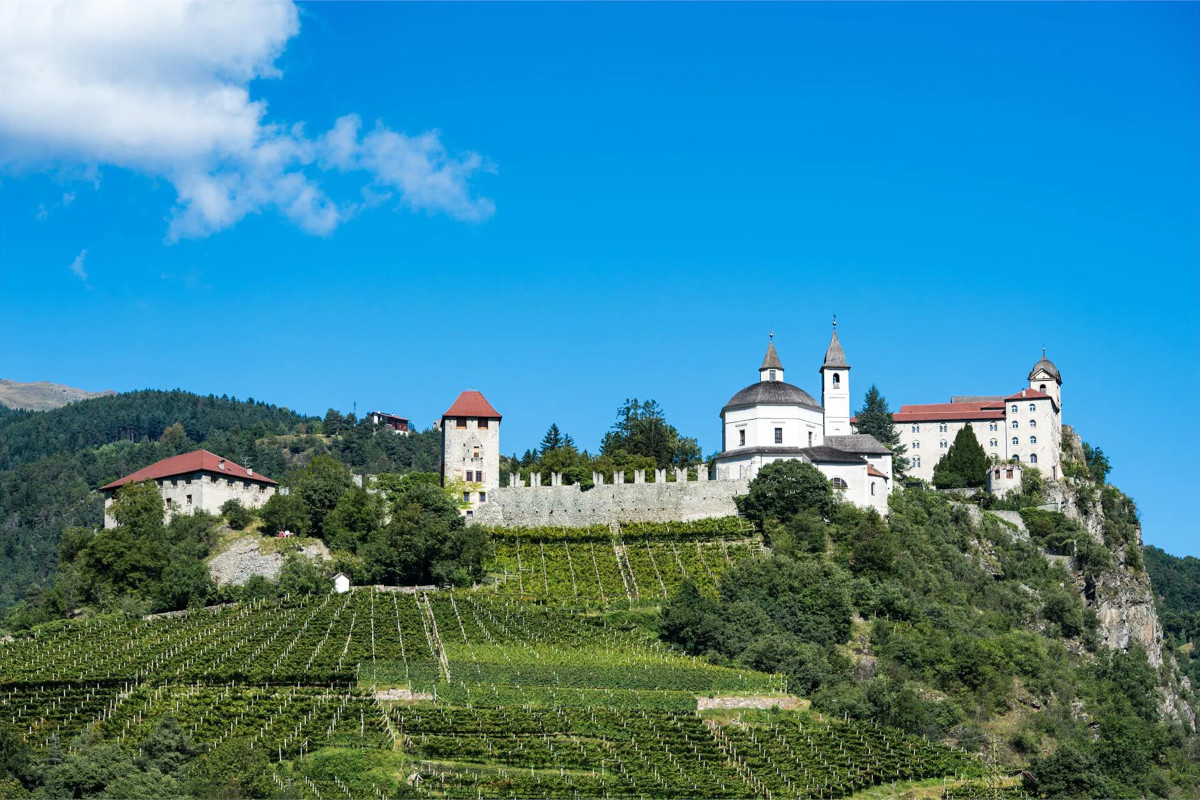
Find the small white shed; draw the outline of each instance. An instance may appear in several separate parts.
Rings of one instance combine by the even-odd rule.
[[[347,593],[350,589],[350,580],[348,576],[340,572],[333,576],[334,590],[338,594]]]

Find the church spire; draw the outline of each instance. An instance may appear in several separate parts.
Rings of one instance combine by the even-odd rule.
[[[846,356],[838,338],[836,315],[834,315],[833,322],[833,331],[830,343],[823,364],[822,371],[829,368],[846,369],[850,368],[846,360]]]
[[[773,330],[769,335],[769,345],[762,363],[759,370],[760,374],[760,381],[783,381],[783,367],[773,343]]]

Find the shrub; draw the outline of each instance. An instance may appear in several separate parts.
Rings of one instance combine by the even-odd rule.
[[[244,506],[236,499],[229,499],[220,508],[221,514],[224,516],[229,527],[235,530],[243,530],[250,524],[254,516],[252,512]]]

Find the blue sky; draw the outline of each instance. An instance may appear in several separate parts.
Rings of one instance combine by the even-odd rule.
[[[1112,480],[1140,503],[1146,541],[1178,554],[1200,554],[1195,508],[1200,396],[1200,78],[1196,4],[925,4],[605,5],[228,4],[192,7],[181,20],[140,3],[97,24],[79,4],[48,16],[31,4],[7,3],[0,16],[0,160],[0,375],[101,389],[176,388],[261,399],[309,412],[385,409],[429,426],[464,388],[479,388],[504,415],[503,450],[532,448],[552,421],[594,449],[624,397],[657,398],[674,424],[712,453],[720,444],[718,409],[754,378],[771,328],[790,381],[819,394],[818,370],[834,313],[851,365],[855,408],[872,382],[893,404],[947,401],[952,394],[1014,393],[1044,346],[1063,373],[1064,419],[1112,458]],[[27,45],[41,61],[16,61]]]

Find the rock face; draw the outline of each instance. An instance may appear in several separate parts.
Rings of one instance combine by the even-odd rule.
[[[96,397],[117,394],[111,390],[94,392],[48,382],[21,383],[0,378],[0,404],[9,408],[37,411],[46,411],[62,407],[69,403]]]
[[[255,575],[259,575],[271,580],[277,580],[286,556],[282,553],[260,553],[261,537],[250,535],[237,540],[227,549],[210,560],[209,568],[212,578],[219,586],[230,585],[242,585]],[[332,556],[322,542],[316,542],[300,549],[301,554],[311,559],[331,560]]]

